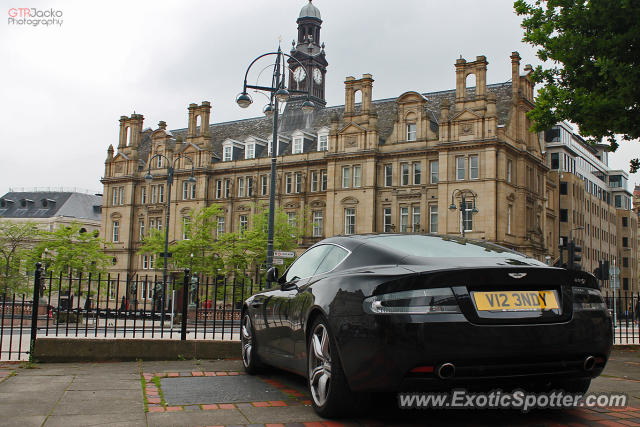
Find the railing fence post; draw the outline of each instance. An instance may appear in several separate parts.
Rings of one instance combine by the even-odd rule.
[[[39,301],[42,278],[42,265],[39,261],[37,264],[36,262],[36,267],[34,275],[34,285],[32,307],[31,332],[30,343],[29,360],[33,363],[33,354],[37,333],[37,325],[38,315]]]
[[[187,326],[187,316],[188,300],[187,302],[190,280],[190,269],[184,269],[184,279],[182,293],[182,307],[181,330],[181,340],[186,340]]]

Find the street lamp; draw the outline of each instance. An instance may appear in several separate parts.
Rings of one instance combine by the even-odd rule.
[[[167,167],[167,197],[165,221],[165,232],[164,253],[163,272],[162,293],[161,298],[166,295],[167,277],[168,241],[168,237],[170,217],[170,209],[171,191],[176,163],[179,159],[183,158],[187,160],[191,163],[191,174],[188,182],[193,183],[197,182],[194,176],[194,163],[192,159],[185,155],[179,155],[173,158],[173,164],[165,155],[157,153],[149,159],[148,172],[145,177],[146,183],[151,183],[154,178],[151,172],[151,167],[152,161],[156,158],[162,158],[166,161]],[[164,301],[162,304],[162,318],[164,322],[165,306]]]
[[[472,215],[480,211],[476,208],[476,202],[477,194],[472,191],[473,190],[465,189],[459,190],[457,189],[452,192],[451,199],[451,204],[448,208],[453,211],[458,209],[461,213],[460,220],[460,228],[462,237],[465,237],[465,233],[464,218],[465,214]],[[471,197],[473,204],[471,210],[467,209],[467,196]],[[462,197],[458,208],[455,203],[455,198],[459,196]]]
[[[299,60],[283,52],[279,46],[277,52],[270,52],[259,56],[251,62],[245,73],[243,89],[236,99],[237,104],[242,108],[247,108],[253,102],[246,89],[252,89],[270,93],[270,102],[262,111],[268,116],[273,115],[273,135],[271,147],[271,169],[268,226],[267,254],[266,265],[267,269],[271,268],[273,263],[274,228],[276,178],[277,145],[278,114],[280,102],[287,102],[292,94],[306,94],[307,98],[300,107],[306,113],[314,110],[315,106],[310,99],[310,89],[309,84],[311,77],[306,68]],[[247,77],[250,69],[260,58],[276,55],[271,86],[247,85]],[[306,72],[307,90],[286,89],[285,57],[292,59]]]

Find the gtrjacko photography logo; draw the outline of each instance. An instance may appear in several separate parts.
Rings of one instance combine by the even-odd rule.
[[[47,27],[52,26],[62,26],[63,22],[63,11],[55,9],[21,8],[8,8],[8,25],[13,26],[31,26],[35,27],[39,26],[43,26]]]

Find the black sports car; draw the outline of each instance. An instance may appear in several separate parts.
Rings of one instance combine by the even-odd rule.
[[[612,348],[611,319],[594,276],[586,272],[550,267],[534,259],[494,244],[451,236],[392,234],[331,237],[317,243],[300,256],[280,278],[275,268],[268,270],[267,277],[278,286],[249,297],[244,303],[241,338],[243,362],[247,373],[255,373],[264,363],[307,376],[314,409],[322,416],[335,416],[347,410],[357,392],[381,391],[427,390],[488,384],[494,388],[503,384],[519,387],[544,387],[586,392],[592,379],[602,372]]]

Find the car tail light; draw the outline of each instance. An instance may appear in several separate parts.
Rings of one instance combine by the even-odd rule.
[[[460,313],[460,309],[457,303],[455,296],[450,288],[437,288],[435,289],[425,289],[397,292],[373,296],[365,299],[363,305],[365,312],[375,314],[415,314],[450,313]]]
[[[585,310],[607,310],[607,306],[600,291],[592,288],[574,287],[572,288],[573,298],[573,305],[574,311]]]

